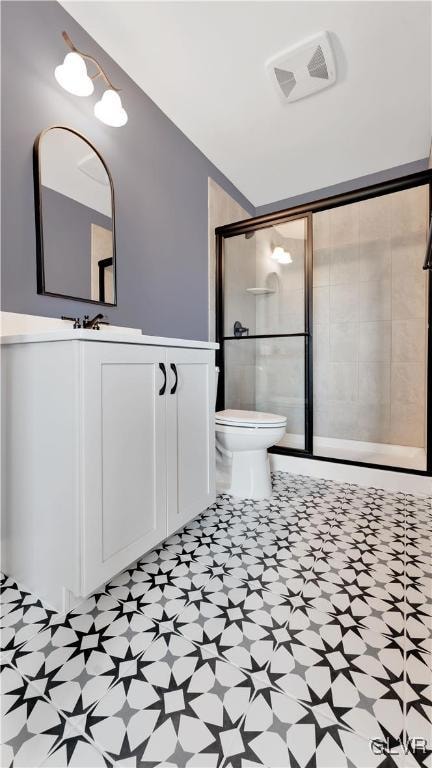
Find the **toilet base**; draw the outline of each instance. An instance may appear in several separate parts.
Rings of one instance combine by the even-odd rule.
[[[258,500],[268,498],[272,495],[272,489],[270,473],[269,457],[266,448],[265,450],[247,451],[237,451],[233,452],[232,460],[231,483],[228,493],[234,496]]]

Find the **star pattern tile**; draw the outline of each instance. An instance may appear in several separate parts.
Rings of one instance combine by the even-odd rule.
[[[120,603],[107,594],[101,594],[91,598],[69,613],[64,620],[53,621],[16,652],[12,662],[24,676],[62,712],[75,717],[83,714],[92,704],[103,696],[117,679],[133,673],[133,663],[139,654],[149,645],[156,635],[155,624],[142,613],[126,610],[124,604]]]
[[[113,761],[126,760],[128,765],[167,764],[185,766],[193,761],[197,764],[217,766],[228,733],[240,722],[251,700],[254,689],[252,679],[239,669],[202,649],[175,633],[170,633],[158,638],[139,658],[135,675],[118,681],[86,717],[86,730],[101,750]]]
[[[312,766],[320,768],[390,768],[395,765],[392,759],[382,755],[377,756],[370,750],[368,742],[349,730],[328,720],[324,716],[317,714],[294,699],[290,699],[271,689],[258,693],[251,704],[241,725],[232,734],[231,741],[226,751],[229,758],[225,768],[249,768],[261,766],[277,766],[281,768],[308,768]]]
[[[431,767],[432,633],[432,499],[277,472],[273,476],[273,496],[263,502],[235,499],[223,493],[205,512],[64,616],[59,616],[6,575],[0,578],[1,613],[3,720],[1,765],[9,768],[78,767],[169,768],[396,768]]]
[[[16,767],[49,766],[60,768],[68,766],[99,768],[108,765],[104,757],[88,739],[79,731],[53,706],[12,666],[4,665],[0,673],[0,685],[2,692],[2,741],[1,764],[4,768]]]
[[[27,591],[22,589],[10,578],[3,576],[0,586],[0,632],[2,659],[4,663],[12,656],[15,650],[49,624],[50,618],[54,615],[54,611],[48,608],[37,598]]]

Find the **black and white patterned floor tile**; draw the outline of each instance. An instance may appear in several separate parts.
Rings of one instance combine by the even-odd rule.
[[[110,760],[133,766],[168,764],[179,766],[217,766],[234,729],[241,720],[248,707],[254,691],[253,679],[234,666],[208,653],[185,638],[172,632],[158,638],[139,658],[134,678],[120,680],[86,716],[85,730]]]
[[[411,650],[406,653],[406,719],[405,726],[408,739],[420,738],[425,740],[429,746],[429,758],[432,758],[432,655],[418,650]]]
[[[406,633],[409,640],[424,651],[432,652],[432,587],[430,575],[430,567],[432,556],[423,555],[408,557],[406,567]]]
[[[165,546],[151,552],[132,567],[115,577],[105,588],[108,593],[131,610],[137,610],[143,612],[151,619],[158,621],[172,617],[179,613],[211,577],[211,568],[196,557],[196,541],[181,540],[178,536],[170,539]]]
[[[404,636],[394,640],[353,623],[344,624],[333,616],[308,608],[306,604],[295,608],[287,625],[287,639],[280,643],[270,662],[268,672],[271,682],[288,694],[318,710],[329,718],[340,722],[357,733],[369,739],[378,738],[397,741],[402,737],[404,724],[403,718],[404,687],[403,683],[404,663]]]
[[[233,577],[245,582],[257,583],[273,592],[291,597],[301,593],[307,576],[311,571],[315,561],[315,553],[297,544],[252,550],[248,549],[239,551],[230,555],[225,562],[225,569]]]
[[[43,605],[42,601],[27,591],[20,588],[16,582],[5,576],[2,580],[0,587],[0,633],[2,660],[5,664],[13,655],[14,651],[48,624],[54,612]]]
[[[176,618],[174,622],[175,629],[186,637],[244,669],[254,673],[264,670],[274,651],[291,612],[291,601],[286,596],[277,594],[261,587],[259,581],[242,582],[228,574],[222,574],[212,578],[203,589],[202,599],[187,606]]]
[[[72,766],[79,768],[104,768],[107,764],[106,760],[89,740],[78,730],[27,681],[22,677],[16,668],[5,664],[0,671],[0,685],[2,693],[2,740],[1,765],[5,768],[11,766],[23,768],[50,766],[57,768]]]
[[[404,575],[399,573],[397,563],[395,573],[390,566],[375,568],[368,564],[347,560],[343,561],[324,555],[315,560],[312,575],[307,579],[302,594],[303,599],[312,607],[320,611],[338,616],[346,621],[356,622],[374,631],[395,636],[403,635],[404,627],[404,602],[405,584]],[[394,563],[390,554],[387,559],[387,563]]]
[[[271,689],[267,689],[257,693],[252,702],[241,725],[236,730],[227,751],[229,755],[224,768],[257,768],[262,766],[278,768],[391,768],[397,764],[389,757],[374,754],[368,741],[363,739],[356,734],[329,720],[322,714],[314,712],[297,701]]]
[[[406,597],[406,631],[409,639],[424,650],[432,652],[432,580],[431,576],[432,546],[431,530],[432,526],[432,517],[428,520],[414,520],[411,514],[407,530],[406,553],[406,578],[407,582]]]
[[[100,699],[119,678],[133,674],[133,662],[158,634],[155,624],[142,613],[128,610],[128,606],[105,594],[100,594],[83,603],[63,620],[52,621],[48,628],[42,630],[16,652],[12,662],[26,678],[59,709],[68,715],[76,717],[88,710],[90,706]]]
[[[259,503],[221,495],[208,510],[62,618],[5,576],[1,583],[2,671],[6,729],[1,764],[9,768],[117,766],[123,768],[252,768],[256,766],[302,768],[431,768],[431,662],[432,658],[431,549],[432,500],[275,472],[272,498]]]

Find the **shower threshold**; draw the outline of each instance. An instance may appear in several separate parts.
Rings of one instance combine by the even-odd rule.
[[[424,448],[378,443],[323,437],[314,437],[314,456],[360,462],[426,471],[426,452]],[[282,447],[296,449],[304,449],[304,436],[300,435],[287,433],[278,445]]]

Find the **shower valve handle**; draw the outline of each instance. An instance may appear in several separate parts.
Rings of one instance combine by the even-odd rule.
[[[233,329],[234,331],[234,336],[237,337],[241,337],[245,334],[247,337],[249,334],[249,328],[243,327],[241,322],[239,321],[235,321]]]

